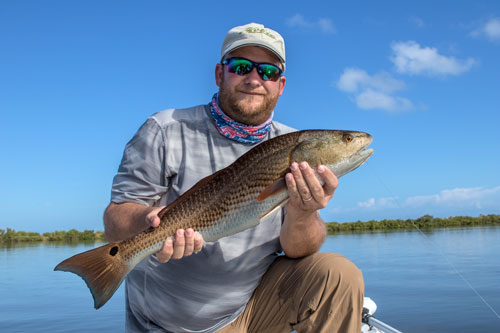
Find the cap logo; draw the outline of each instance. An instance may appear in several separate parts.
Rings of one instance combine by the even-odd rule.
[[[264,28],[250,27],[249,27],[245,29],[245,32],[250,33],[260,33],[264,34],[269,37],[273,39],[276,39],[276,37]],[[240,34],[243,34],[243,32],[240,32]]]

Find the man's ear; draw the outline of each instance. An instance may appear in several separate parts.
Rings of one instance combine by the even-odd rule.
[[[218,63],[215,68],[215,81],[217,86],[220,87],[223,77],[224,73],[223,72],[223,68],[222,64]]]
[[[284,90],[284,89],[286,82],[286,78],[285,76],[281,76],[280,79],[280,89],[279,96],[281,96]]]

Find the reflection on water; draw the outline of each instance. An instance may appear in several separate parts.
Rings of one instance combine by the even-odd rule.
[[[28,241],[20,242],[0,243],[0,251],[5,249],[6,250],[21,248],[27,247],[31,248],[38,247],[64,247],[75,248],[83,246],[86,247],[91,248],[99,246],[105,243],[100,241],[77,241],[73,242],[63,241],[56,241],[46,242],[34,241],[32,242]]]
[[[367,295],[374,299],[379,308],[376,314],[378,318],[405,332],[497,332],[500,321],[458,275],[457,271],[475,288],[496,311],[500,313],[500,242],[500,227],[477,227],[475,228],[437,229],[424,231],[425,236],[415,231],[399,231],[343,234],[329,236],[321,251],[341,253],[350,259],[363,271]],[[20,243],[0,246],[0,332],[24,332],[28,331],[47,332],[124,332],[124,291],[122,286],[105,306],[97,311],[93,309],[93,301],[91,295],[82,279],[73,274],[65,272],[54,272],[53,268],[63,259],[101,244],[93,243]]]

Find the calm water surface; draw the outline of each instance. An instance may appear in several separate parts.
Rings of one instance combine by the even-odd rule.
[[[366,287],[366,295],[374,299],[378,306],[376,317],[405,332],[500,332],[500,319],[481,300],[459,275],[463,276],[496,311],[500,314],[500,226],[486,228],[445,229],[428,232],[423,236],[418,232],[402,232],[338,235],[329,236],[321,251],[342,253],[353,261],[363,271]],[[0,247],[0,332],[124,332],[124,290],[122,286],[108,303],[98,311],[94,310],[92,298],[84,282],[76,275],[64,272],[53,272],[53,267],[62,260],[76,253],[92,248],[94,244],[61,245],[51,244],[31,244],[22,246]]]

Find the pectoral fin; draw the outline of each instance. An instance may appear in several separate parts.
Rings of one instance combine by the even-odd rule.
[[[257,202],[261,202],[272,196],[276,195],[282,191],[286,190],[286,183],[284,178],[280,178],[280,179],[276,181],[270,185],[261,192],[257,198]]]

